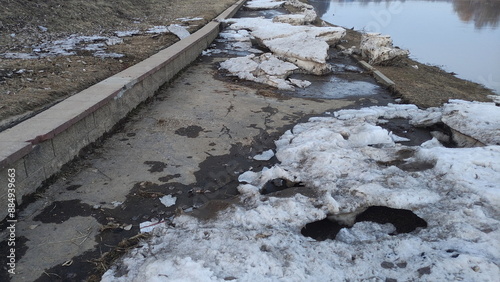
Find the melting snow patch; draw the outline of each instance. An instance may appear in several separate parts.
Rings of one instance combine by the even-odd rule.
[[[115,34],[116,36],[121,37],[127,37],[140,34],[140,31],[138,30],[130,30],[128,31],[116,31]]]
[[[271,159],[274,155],[274,154],[273,150],[270,149],[258,155],[255,155],[253,158],[254,160],[267,161]]]
[[[166,221],[162,220],[154,220],[150,221],[147,221],[140,223],[140,232],[143,233],[147,233],[151,232],[156,228],[160,227],[164,227]]]
[[[237,188],[242,194],[240,203],[222,212],[214,219],[205,222],[184,214],[174,219],[175,227],[155,229],[155,236],[122,259],[119,267],[112,267],[103,277],[103,281],[132,281],[160,279],[167,274],[182,280],[216,281],[234,279],[245,281],[276,280],[299,281],[322,281],[328,276],[340,281],[370,279],[411,281],[424,279],[430,281],[490,281],[499,275],[500,249],[491,247],[498,245],[500,238],[500,146],[492,145],[473,148],[446,148],[434,139],[419,146],[404,146],[394,143],[386,130],[375,125],[379,117],[405,117],[412,120],[422,121],[443,112],[443,107],[424,111],[408,105],[389,105],[389,106],[336,112],[334,117],[315,118],[306,123],[298,124],[276,141],[277,157],[281,163],[260,172],[246,172],[240,176],[240,181],[247,182]],[[307,197],[297,193],[289,197],[262,196],[259,191],[265,184],[278,179],[305,184],[302,188],[317,191],[316,196]],[[301,235],[301,230],[310,222],[323,220],[340,222],[335,240],[316,241]],[[429,161],[436,165],[424,171],[410,172],[404,171],[395,166],[380,167],[377,162],[389,162],[396,159],[407,163]],[[394,213],[394,220],[373,220],[372,213]],[[414,151],[412,155],[403,156],[402,151]],[[341,229],[343,225],[353,226],[349,229]]]
[[[185,27],[179,25],[173,24],[172,24],[167,27],[168,26],[155,26],[147,30],[146,33],[155,34],[168,33],[168,32],[172,33],[178,37],[180,39],[182,39],[190,35],[190,34]]]
[[[205,19],[201,17],[186,18],[188,17],[184,17],[180,18],[177,18],[175,19],[183,22],[196,21],[200,21]]]
[[[168,26],[168,31],[172,33],[178,37],[180,39],[182,39],[188,37],[190,34],[185,27],[179,25],[173,24]]]
[[[175,205],[176,201],[176,197],[174,197],[171,195],[167,195],[161,198],[160,197],[160,202],[166,207],[170,207],[174,205]]]

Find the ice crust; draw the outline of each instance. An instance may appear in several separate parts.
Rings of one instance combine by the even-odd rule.
[[[471,104],[455,101],[443,107],[423,110],[410,105],[393,105],[335,112],[332,117],[318,117],[297,125],[276,141],[276,156],[280,163],[270,168],[255,172],[246,172],[240,176],[241,203],[219,213],[217,218],[207,221],[201,221],[187,215],[182,215],[174,219],[175,227],[160,227],[155,229],[153,238],[130,252],[119,264],[104,274],[103,281],[171,281],[175,278],[181,281],[221,281],[233,279],[240,281],[326,281],[364,280],[383,281],[391,278],[400,281],[495,281],[500,275],[500,228],[500,146],[492,145],[470,148],[445,148],[435,138],[419,146],[404,146],[393,141],[388,131],[376,125],[378,118],[404,117],[415,123],[427,123],[441,120],[448,106],[465,114]],[[372,205],[409,209],[428,222],[428,227],[405,234],[389,236],[395,227],[369,222],[358,222],[350,229],[341,230],[336,240],[316,241],[300,234],[301,229],[306,223],[332,216],[345,221]],[[260,195],[259,190],[268,179],[282,178],[304,183],[308,189],[316,191],[318,197],[309,198],[300,194],[285,198]],[[406,171],[395,166],[380,166],[379,162],[389,162],[396,159],[411,163],[432,163],[433,167],[418,171]],[[401,150],[414,153],[404,160],[400,155]],[[478,126],[477,134],[481,135],[486,126]]]

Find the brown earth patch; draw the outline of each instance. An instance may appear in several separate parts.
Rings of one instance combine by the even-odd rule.
[[[117,31],[139,30],[143,32],[156,25],[184,24],[189,25],[188,29],[191,33],[199,29],[235,2],[237,0],[208,0],[204,1],[190,0],[113,0],[105,1],[59,0],[37,1],[20,0],[18,1],[2,1],[2,8],[0,12],[0,54],[12,52],[31,52],[35,44],[66,38],[73,34],[111,36]],[[122,58],[98,58],[88,51],[77,51],[76,55],[51,57],[36,59],[7,59],[0,57],[0,131],[5,128],[46,108],[51,105],[135,64],[180,40],[173,34],[144,34],[124,37],[124,43],[105,47],[107,52],[113,52],[123,54]],[[178,18],[201,18],[193,21],[183,21]]]

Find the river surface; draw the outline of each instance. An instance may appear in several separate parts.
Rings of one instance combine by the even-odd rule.
[[[439,66],[447,71],[457,73],[458,77],[480,83],[500,94],[500,0],[408,0],[404,1],[376,0],[309,0],[321,18],[331,23],[356,30],[371,32],[378,32],[391,35],[395,46],[410,50],[412,58],[420,62]]]

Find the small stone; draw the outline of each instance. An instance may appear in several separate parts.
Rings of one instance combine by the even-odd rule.
[[[381,263],[381,267],[386,269],[390,269],[395,267],[394,263],[385,261]]]
[[[480,271],[480,267],[478,266],[473,266],[472,269],[473,271],[478,272]]]
[[[400,268],[406,268],[407,266],[407,262],[402,262],[395,264]]]
[[[424,275],[432,273],[431,272],[431,268],[429,267],[425,267],[421,268],[417,270],[419,274],[420,277]]]

